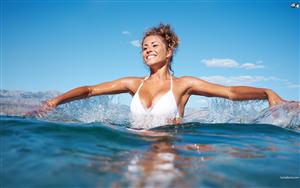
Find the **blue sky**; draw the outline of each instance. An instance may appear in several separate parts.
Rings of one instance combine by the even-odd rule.
[[[162,22],[171,24],[181,40],[178,50],[173,60],[173,68],[176,76],[195,76],[216,83],[228,85],[246,85],[260,87],[271,88],[286,99],[299,100],[299,9],[290,8],[291,1],[190,1],[184,2],[160,1],[148,1],[141,3],[137,1],[32,1],[4,1],[1,4],[1,89],[36,91],[57,90],[63,92],[78,86],[95,84],[127,76],[144,76],[148,74],[148,68],[142,63],[141,52],[138,44],[145,29],[157,25]]]

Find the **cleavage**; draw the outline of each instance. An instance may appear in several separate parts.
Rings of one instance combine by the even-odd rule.
[[[168,88],[168,90],[163,89],[164,91],[162,92],[161,93],[159,89],[156,93],[152,94],[151,93],[151,92],[142,91],[144,92],[141,91],[144,90],[144,84],[139,91],[138,96],[141,103],[145,108],[149,109],[151,108],[158,102],[166,95],[167,95],[170,90],[170,88]],[[147,98],[151,98],[151,100],[147,101],[148,100],[144,100]]]

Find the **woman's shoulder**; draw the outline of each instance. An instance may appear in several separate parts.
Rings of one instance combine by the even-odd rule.
[[[124,78],[120,78],[124,81],[131,82],[131,83],[135,83],[140,82],[146,78],[144,77],[122,77]]]
[[[133,85],[134,89],[137,85],[140,85],[145,78],[146,77],[124,77],[119,79],[122,80],[123,83],[126,83],[127,86],[132,87]]]
[[[129,80],[134,80],[132,81],[138,80],[142,80],[146,77],[124,77],[120,79]]]
[[[200,81],[198,80],[202,80],[196,77],[190,76],[183,76],[181,77],[172,77],[175,79],[173,80],[179,83],[184,83],[191,82],[196,80]]]
[[[180,77],[173,77],[174,83],[175,84],[177,88],[181,88],[182,90],[186,90],[188,88],[193,87],[193,85],[198,84],[205,83],[205,81],[196,77],[190,76],[184,76]]]

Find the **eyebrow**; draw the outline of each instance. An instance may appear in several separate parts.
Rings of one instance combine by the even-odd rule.
[[[152,42],[150,43],[152,44],[156,42],[159,43],[158,41],[154,41]],[[148,44],[144,44],[143,46],[148,46]]]

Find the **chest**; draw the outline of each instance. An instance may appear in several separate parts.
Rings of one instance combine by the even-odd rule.
[[[162,99],[170,97],[173,93],[173,89],[171,84],[170,81],[162,82],[156,82],[150,81],[152,82],[146,82],[142,83],[140,87],[137,91],[136,94],[140,101],[146,108],[150,108],[155,104],[157,103]]]

